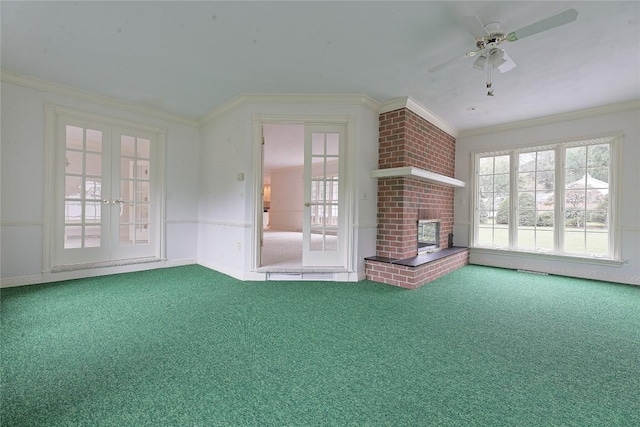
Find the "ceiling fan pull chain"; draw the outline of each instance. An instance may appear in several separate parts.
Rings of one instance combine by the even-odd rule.
[[[492,64],[488,64],[487,67],[487,80],[486,84],[487,90],[487,96],[494,96],[493,91],[491,77]]]

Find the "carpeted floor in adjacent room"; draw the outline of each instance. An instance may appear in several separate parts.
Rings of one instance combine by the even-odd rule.
[[[640,287],[530,274],[469,265],[417,290],[410,291],[366,281],[358,283],[308,282],[241,282],[197,265],[1,290],[1,335],[2,379],[0,417],[1,426],[218,426],[291,426],[324,425],[411,426],[625,426],[640,425]]]

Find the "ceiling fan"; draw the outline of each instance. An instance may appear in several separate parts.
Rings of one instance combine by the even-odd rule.
[[[466,28],[476,39],[476,49],[445,62],[428,70],[430,72],[436,72],[464,58],[477,57],[473,64],[473,68],[480,70],[487,69],[487,96],[493,96],[493,90],[491,80],[491,69],[498,69],[502,74],[514,68],[516,64],[503,49],[499,47],[503,42],[514,42],[523,38],[567,24],[576,20],[578,13],[575,9],[569,9],[509,33],[503,31],[499,22],[491,22],[484,25],[477,16],[473,15],[462,17],[462,23]]]

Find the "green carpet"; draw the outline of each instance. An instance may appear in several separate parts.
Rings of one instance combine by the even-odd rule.
[[[640,287],[576,279],[535,275],[469,265],[413,292],[372,282],[348,283],[316,282],[241,282],[197,265],[1,290],[2,397],[0,419],[1,426],[178,426],[295,426],[318,425],[417,426],[625,426],[640,425]]]

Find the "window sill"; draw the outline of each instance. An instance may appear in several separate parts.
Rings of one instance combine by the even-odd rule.
[[[510,249],[502,249],[478,247],[473,247],[469,249],[471,254],[482,254],[497,255],[524,258],[533,258],[557,261],[580,263],[593,265],[620,266],[624,265],[626,261],[611,258],[588,256],[567,255],[554,253],[533,252],[509,250]]]

